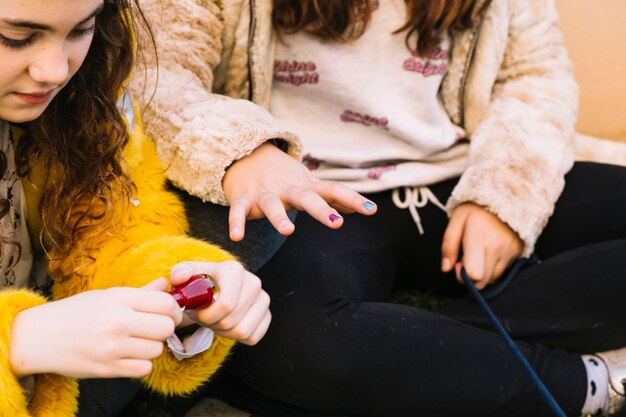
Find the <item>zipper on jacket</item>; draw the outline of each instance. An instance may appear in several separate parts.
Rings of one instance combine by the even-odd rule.
[[[476,49],[487,11],[486,7],[480,15],[478,24],[473,34],[469,49],[466,57],[458,94],[458,101],[459,123],[460,127],[465,128],[465,108],[464,103],[467,84],[469,75],[475,54]]]
[[[252,55],[252,50],[254,42],[254,38],[256,30],[256,21],[255,0],[250,0],[250,18],[249,27],[248,50],[248,59],[247,66],[248,64],[249,82],[249,100],[255,103],[256,97],[256,80],[253,73],[254,61]]]

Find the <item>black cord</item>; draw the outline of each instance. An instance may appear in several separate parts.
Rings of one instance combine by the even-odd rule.
[[[483,290],[481,294],[483,298],[488,301],[500,295],[503,291],[507,289],[522,268],[529,265],[535,264],[540,262],[538,257],[536,254],[532,254],[529,258],[523,258],[517,259],[509,269],[505,276],[500,279],[497,284],[488,289]]]
[[[563,417],[567,417],[562,409],[528,362],[488,305],[483,297],[476,288],[463,267],[461,270],[461,275],[469,291],[487,315],[499,334],[503,337],[507,345],[522,365],[537,387],[540,393],[556,416]],[[503,286],[499,287],[496,292],[488,296],[492,298],[500,294],[510,283],[516,275],[520,268],[528,262],[521,262],[518,260],[514,266],[506,276]]]

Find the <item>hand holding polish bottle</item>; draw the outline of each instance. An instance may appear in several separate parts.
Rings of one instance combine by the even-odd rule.
[[[219,262],[185,261],[174,265],[170,272],[170,281],[174,287],[170,293],[181,308],[187,312],[187,316],[199,325],[213,330],[216,335],[232,339],[247,345],[255,345],[265,334],[271,321],[270,297],[263,289],[259,278],[245,269],[241,263],[230,260]]]

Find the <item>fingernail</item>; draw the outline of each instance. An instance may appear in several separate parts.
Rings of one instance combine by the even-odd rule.
[[[173,266],[170,271],[170,276],[174,275],[172,274],[178,273],[191,274],[193,270],[192,269],[190,265],[184,262],[183,262]]]
[[[363,208],[364,206],[365,210],[370,211],[377,205],[373,202],[367,201],[363,203]]]
[[[291,226],[291,222],[287,221],[289,220],[284,220],[279,224],[279,228],[282,229],[284,229],[289,227]]]
[[[235,236],[240,234],[240,232],[239,228],[235,227],[234,226],[231,230],[230,234]]]
[[[446,258],[445,257],[442,261],[441,267],[443,271],[447,271],[450,267],[450,260]]]
[[[341,216],[339,216],[334,213],[329,215],[329,220],[330,218],[331,223],[333,223],[338,220],[341,219]]]

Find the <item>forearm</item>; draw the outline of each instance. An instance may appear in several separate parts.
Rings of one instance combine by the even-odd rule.
[[[225,170],[236,161],[248,155],[266,141],[276,138],[283,139],[288,153],[296,158],[300,157],[300,146],[296,137],[282,128],[266,110],[246,100],[238,100],[213,92],[214,70],[220,63],[223,49],[222,40],[224,22],[220,15],[222,6],[217,6],[211,2],[181,1],[165,0],[161,2],[147,2],[145,12],[153,28],[158,51],[158,61],[152,48],[144,48],[140,61],[145,61],[145,66],[137,66],[129,87],[145,112],[145,124],[147,132],[156,144],[159,157],[167,168],[166,174],[174,184],[192,194],[205,200],[224,205],[226,200],[221,186]]]
[[[158,88],[150,101],[145,114],[145,129],[156,145],[158,156],[167,168],[166,174],[171,181],[193,195],[218,204],[227,204],[223,193],[222,182],[226,169],[234,162],[250,154],[263,143],[276,138],[282,139],[286,145],[287,153],[296,158],[301,157],[301,148],[298,139],[291,133],[284,130],[266,110],[246,100],[238,100],[211,93],[194,81],[193,74],[182,67],[178,73],[169,72],[166,68],[161,70]]]
[[[532,251],[535,241],[545,225],[563,188],[565,174],[573,165],[573,139],[577,108],[578,90],[573,77],[572,70],[557,24],[557,17],[552,0],[529,0],[525,2],[511,2],[511,28],[512,34],[494,86],[491,93],[491,101],[480,123],[471,133],[469,164],[448,204],[450,211],[460,204],[470,202],[483,206],[514,230],[525,243],[525,255]]]

